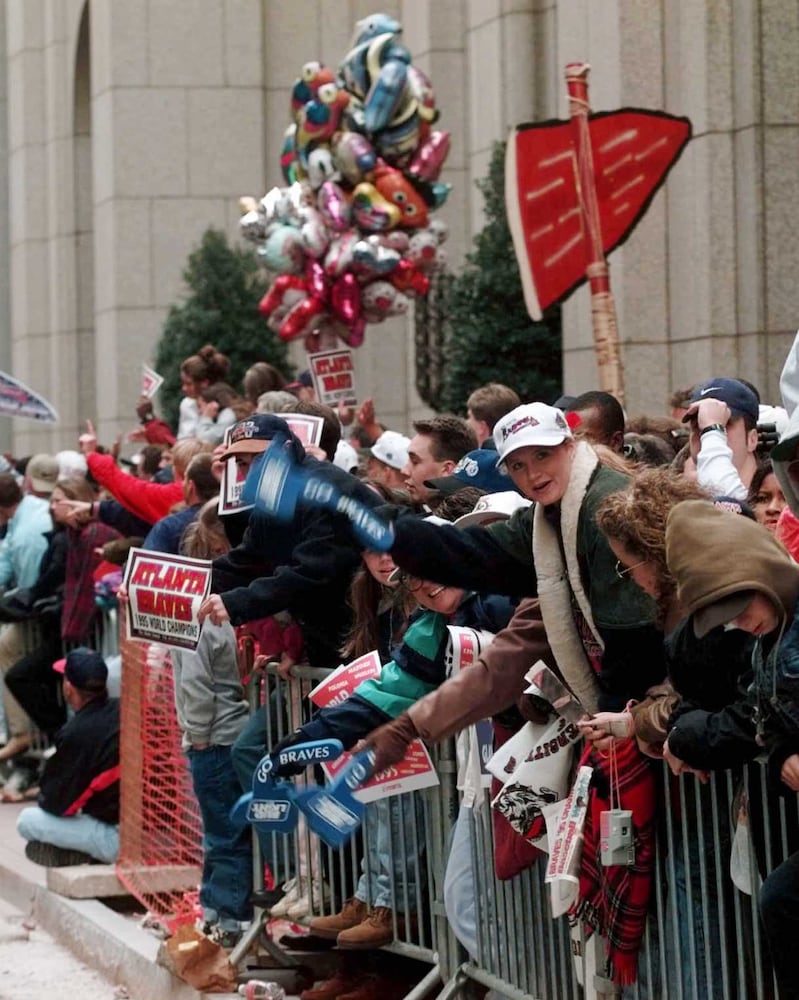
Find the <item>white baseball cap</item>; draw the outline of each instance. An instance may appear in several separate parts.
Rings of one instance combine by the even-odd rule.
[[[410,439],[397,431],[386,430],[380,436],[370,450],[373,457],[396,470],[401,470],[409,461],[408,450],[410,443]]]
[[[458,528],[481,524],[490,521],[507,519],[517,510],[531,506],[532,502],[515,491],[511,490],[485,495],[479,498],[472,511],[456,519],[455,524]]]
[[[357,470],[359,462],[358,452],[346,440],[340,439],[337,446],[333,461],[332,463],[345,471],[350,472]]]
[[[574,436],[561,410],[540,402],[519,405],[499,420],[494,429],[494,440],[498,453],[497,465],[503,463],[512,452],[524,447],[535,446],[555,447]]]

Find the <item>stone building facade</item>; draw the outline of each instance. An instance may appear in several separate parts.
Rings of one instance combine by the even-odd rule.
[[[19,453],[72,445],[82,421],[93,417],[103,440],[132,425],[141,361],[148,359],[169,305],[180,299],[185,258],[209,224],[237,235],[238,195],[260,195],[280,179],[278,163],[291,85],[303,63],[314,57],[334,66],[346,50],[354,22],[376,7],[361,0],[4,0],[0,20],[5,56],[0,95],[7,109],[0,150],[0,234],[0,365],[49,398],[62,416],[54,429],[15,420],[12,443]],[[405,42],[435,85],[443,126],[453,133],[453,145],[444,176],[454,189],[442,215],[450,225],[449,257],[457,267],[481,223],[482,202],[474,182],[485,174],[492,145],[515,123],[565,115],[563,68],[568,61],[590,61],[592,106],[600,110],[632,104],[690,116],[696,135],[631,240],[611,257],[631,412],[661,410],[671,388],[714,373],[743,373],[774,396],[781,362],[797,323],[799,256],[799,8],[795,0],[387,0],[377,6],[403,21]],[[397,321],[370,329],[358,357],[359,386],[375,394],[381,418],[399,428],[422,410],[413,387],[412,332]],[[573,393],[596,385],[587,294],[582,290],[564,308],[564,386]]]

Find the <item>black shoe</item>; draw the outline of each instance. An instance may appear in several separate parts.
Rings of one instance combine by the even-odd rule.
[[[62,867],[89,864],[97,864],[101,863],[89,854],[76,850],[65,849],[49,843],[32,840],[27,842],[25,848],[26,857],[34,863],[47,867]]]
[[[265,889],[253,890],[250,895],[249,900],[252,905],[259,908],[268,910],[280,900],[285,894],[284,890],[280,887],[269,890]]]

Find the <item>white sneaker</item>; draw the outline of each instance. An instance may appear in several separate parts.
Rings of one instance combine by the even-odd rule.
[[[321,911],[324,904],[330,901],[330,891],[327,885],[319,880],[314,880],[311,885],[311,891],[306,890],[300,898],[288,907],[286,914],[287,918],[294,921],[300,921],[310,916],[316,915]]]
[[[284,884],[283,887],[285,894],[276,904],[271,907],[269,912],[272,917],[286,917],[288,912],[289,907],[296,903],[302,896],[305,890],[305,878],[293,878]]]

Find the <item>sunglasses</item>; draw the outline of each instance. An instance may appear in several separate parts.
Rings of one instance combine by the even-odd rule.
[[[617,577],[622,580],[633,570],[643,565],[647,560],[642,560],[630,566],[625,566],[620,560],[616,560],[615,565],[615,572]]]

